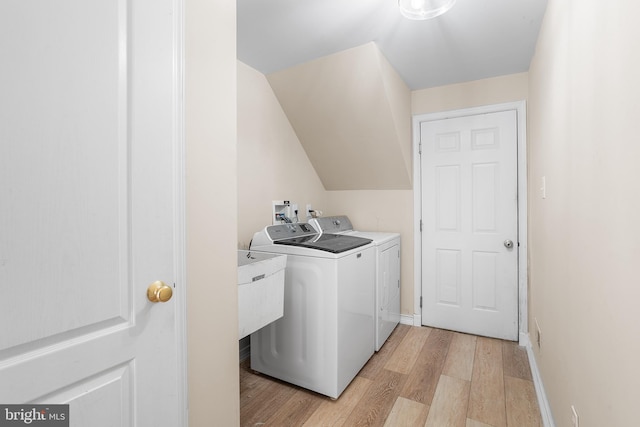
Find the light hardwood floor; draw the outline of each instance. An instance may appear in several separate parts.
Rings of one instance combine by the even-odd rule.
[[[515,343],[425,327],[398,326],[382,349],[371,358],[339,398],[334,401],[329,398],[251,371],[248,360],[241,364],[240,386],[241,426],[355,426],[500,427],[542,427],[539,409],[526,352]]]

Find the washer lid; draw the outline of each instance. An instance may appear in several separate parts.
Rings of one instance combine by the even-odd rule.
[[[274,244],[306,247],[333,253],[340,253],[369,244],[373,240],[354,236],[330,234],[322,234],[320,235],[310,235],[274,241]]]

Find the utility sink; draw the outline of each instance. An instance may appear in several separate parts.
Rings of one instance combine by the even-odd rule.
[[[241,339],[283,316],[284,296],[284,278],[286,262],[286,255],[278,255],[242,250],[238,250],[238,297],[239,319],[239,338]]]

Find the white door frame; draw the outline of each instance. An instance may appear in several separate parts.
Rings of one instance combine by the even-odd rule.
[[[420,300],[422,293],[422,234],[420,230],[421,210],[421,200],[420,133],[420,122],[433,121],[459,117],[515,110],[517,117],[517,124],[518,154],[517,158],[518,194],[517,198],[518,226],[518,261],[519,341],[520,345],[526,345],[528,338],[528,280],[527,243],[527,165],[526,124],[526,100],[514,102],[417,115],[413,117],[412,125],[413,135],[413,152],[414,212],[414,272],[414,314],[413,325],[422,326]]]
[[[176,298],[176,319],[178,375],[179,389],[177,394],[179,401],[179,410],[178,419],[181,423],[180,426],[185,427],[189,426],[188,415],[188,397],[187,310],[186,243],[186,141],[185,118],[185,0],[173,0],[174,8],[174,38],[173,42],[174,56],[174,79],[173,83],[174,127],[173,143],[174,155],[174,234],[175,280],[183,285],[178,294],[180,298]]]

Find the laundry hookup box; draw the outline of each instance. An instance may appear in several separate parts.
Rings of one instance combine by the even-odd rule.
[[[285,279],[286,255],[264,253],[242,250],[238,250],[238,284],[239,340],[283,316],[284,312],[284,283]]]

